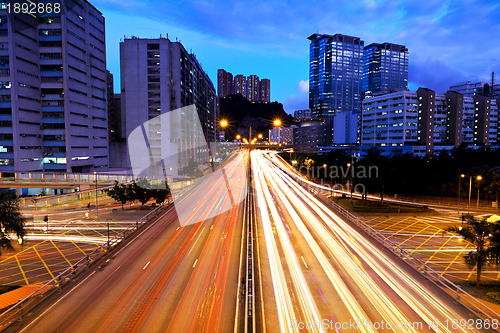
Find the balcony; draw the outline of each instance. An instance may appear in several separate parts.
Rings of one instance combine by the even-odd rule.
[[[39,35],[39,41],[61,41],[61,35]]]
[[[40,72],[41,77],[62,77],[63,75],[63,71],[61,70],[44,70]]]
[[[42,106],[42,112],[64,112],[64,106]]]

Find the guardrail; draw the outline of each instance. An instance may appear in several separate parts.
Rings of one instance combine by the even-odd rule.
[[[345,217],[367,233],[392,252],[397,255],[408,264],[437,286],[443,288],[456,297],[456,300],[473,311],[479,316],[483,316],[491,320],[500,318],[499,314],[476,298],[465,291],[459,286],[455,284],[434,270],[425,263],[415,257],[400,246],[396,244],[372,227],[347,210],[324,195],[321,191],[327,191],[323,189],[316,190],[311,184],[304,181],[299,175],[292,173],[288,170],[281,169],[286,172],[302,186],[333,210]]]
[[[62,286],[69,282],[81,270],[90,268],[91,263],[103,257],[125,239],[128,235],[137,230],[147,223],[161,215],[173,203],[172,199],[168,200],[140,219],[133,225],[116,235],[103,245],[100,246],[67,269],[63,271],[32,293],[0,314],[0,332],[17,320],[22,320],[24,315],[42,301],[57,291],[61,290]],[[102,270],[111,259],[107,259],[104,263],[99,266],[97,270]]]
[[[76,184],[91,183],[101,183],[112,184],[116,181],[123,183],[133,181],[134,177],[130,175],[121,175],[99,174],[62,173],[27,172],[0,172],[0,183],[25,182],[56,183],[72,183]]]
[[[491,320],[500,318],[499,314],[479,300],[465,291],[459,286],[455,284],[434,270],[425,263],[418,259],[398,245],[393,242],[378,231],[338,204],[326,197],[321,191],[331,193],[329,191],[316,184],[310,182],[306,182],[299,174],[281,166],[277,166],[286,173],[299,184],[332,209],[345,217],[367,233],[392,252],[399,256],[403,260],[411,267],[415,269],[427,279],[439,287],[441,287],[455,296],[457,301],[467,307],[481,317],[481,315]],[[278,157],[286,166],[286,162],[279,156]]]

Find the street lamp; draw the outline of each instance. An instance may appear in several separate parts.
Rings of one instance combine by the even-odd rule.
[[[468,207],[467,209],[468,213],[467,213],[469,216],[470,212],[471,194],[472,188],[472,180],[473,176],[462,174],[461,173],[461,178],[469,177],[469,194]],[[479,175],[475,178],[479,181],[482,180],[482,176]],[[479,196],[479,189],[478,191],[478,198]]]
[[[273,125],[278,128],[278,142],[280,145],[281,141],[281,136],[280,138],[281,134],[280,127],[282,125],[282,121],[280,119],[276,119],[273,121]]]
[[[457,205],[458,213],[460,216],[460,196],[461,186],[460,182],[462,177],[463,179],[465,175],[461,174],[463,175],[460,175],[458,185],[458,196]]]
[[[95,184],[96,182],[95,191],[96,207],[96,216],[98,216],[98,186],[97,172],[95,171],[94,170]]]
[[[226,140],[225,133],[225,129],[228,125],[228,121],[224,119],[222,119],[219,123],[219,125],[221,129],[221,134],[219,136],[219,141],[222,135],[223,135],[223,139],[224,141]]]
[[[236,139],[239,140],[241,139],[241,135],[237,134],[239,135],[236,135]]]
[[[479,190],[479,186],[478,184],[478,188],[477,201],[477,207],[476,207],[478,210],[479,206],[479,194],[480,188]],[[481,181],[482,179],[481,175],[480,177],[479,175],[477,178],[478,181]]]
[[[262,139],[263,138],[263,134],[259,133],[258,136],[259,139]]]

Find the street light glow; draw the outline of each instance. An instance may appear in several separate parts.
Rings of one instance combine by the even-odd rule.
[[[281,126],[282,123],[280,119],[275,119],[273,123],[275,127],[276,126]]]
[[[263,138],[263,135],[262,134],[258,134],[258,138],[261,139]]]
[[[477,176],[477,180],[482,180],[482,176],[478,175],[480,176]]]
[[[236,139],[239,140],[241,139],[241,137],[238,133],[238,135],[236,135]]]
[[[227,120],[224,120],[224,119],[220,121],[220,126],[223,128],[227,126],[228,124]]]

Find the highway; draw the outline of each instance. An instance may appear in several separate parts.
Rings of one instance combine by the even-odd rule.
[[[272,154],[256,151],[251,155],[257,208],[258,234],[265,329],[270,332],[279,331],[283,332],[304,329],[310,332],[330,331],[335,332],[468,332],[485,331],[480,320],[473,325],[461,325],[479,318],[449,297],[379,244],[335,214],[315,197],[300,186],[285,172],[276,166],[280,163]]]
[[[190,193],[184,195],[182,201],[176,203],[177,212],[173,209],[169,210],[156,222],[147,226],[127,246],[120,249],[102,270],[93,268],[76,286],[68,286],[59,299],[51,304],[46,304],[6,331],[15,332],[205,332],[234,332],[239,279],[240,256],[242,245],[243,210],[241,202],[246,190],[245,166],[248,155],[243,152],[224,167],[226,177],[208,177]],[[191,206],[193,201],[202,202],[201,209]],[[184,217],[181,224],[177,215]]]
[[[120,247],[102,270],[93,267],[74,282],[64,287],[58,298],[44,304],[7,329],[7,332],[230,332],[241,331],[242,287],[241,269],[245,210],[242,202],[247,190],[245,167],[251,157],[256,213],[257,282],[257,307],[259,332],[494,332],[482,328],[485,323],[362,231],[333,212],[290,177],[273,153],[258,151],[243,151],[223,167],[224,172],[216,172],[206,177],[180,200],[157,221],[144,227],[126,246]]]

